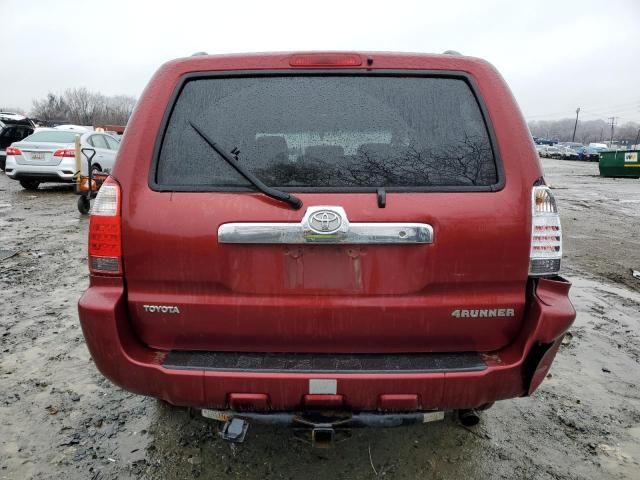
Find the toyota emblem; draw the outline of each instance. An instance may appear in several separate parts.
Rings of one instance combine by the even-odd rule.
[[[311,215],[309,219],[309,225],[314,232],[327,234],[332,233],[338,230],[342,224],[342,219],[341,215],[334,211],[330,210],[319,210]]]

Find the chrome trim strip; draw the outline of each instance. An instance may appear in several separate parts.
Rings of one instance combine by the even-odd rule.
[[[315,206],[308,209],[300,223],[277,223],[247,222],[229,223],[221,225],[218,230],[218,243],[249,244],[429,244],[433,243],[433,229],[431,225],[420,223],[350,223],[347,218],[346,213],[342,207],[334,207]],[[334,214],[338,216],[341,220],[337,227],[334,221]],[[326,225],[328,232],[322,232],[324,217]]]

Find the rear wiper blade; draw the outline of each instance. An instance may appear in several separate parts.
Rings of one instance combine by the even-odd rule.
[[[193,122],[189,122],[191,126],[205,141],[211,148],[248,181],[261,192],[270,197],[290,204],[295,209],[301,209],[303,202],[299,198],[286,192],[273,188],[265,184],[258,178],[254,174],[249,171],[228,152],[222,148],[207,135],[197,126]]]

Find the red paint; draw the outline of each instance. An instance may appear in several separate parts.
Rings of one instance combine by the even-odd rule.
[[[298,409],[308,391],[308,378],[336,378],[345,408],[368,410],[381,409],[383,394],[390,406],[414,405],[402,395],[416,395],[421,409],[476,407],[488,402],[518,396],[530,390],[523,375],[523,363],[534,342],[551,343],[561,336],[576,316],[568,298],[569,283],[539,280],[536,297],[526,298],[531,226],[531,187],[543,174],[526,125],[506,84],[490,64],[475,58],[435,55],[363,53],[361,58],[374,57],[374,63],[352,68],[462,71],[470,75],[476,83],[494,129],[507,183],[501,191],[488,193],[387,193],[387,208],[378,209],[374,193],[298,193],[305,205],[341,205],[352,222],[423,222],[433,225],[435,242],[426,246],[233,245],[217,243],[217,229],[221,223],[242,221],[299,222],[304,213],[256,193],[172,193],[151,191],[148,182],[155,140],[170,97],[183,75],[193,72],[272,69],[290,70],[291,53],[192,57],[169,62],[156,73],[143,94],[128,125],[113,174],[122,188],[122,261],[126,281],[95,276],[80,302],[80,316],[87,343],[98,367],[110,380],[134,392],[156,396],[177,404],[224,408],[234,393],[250,392],[268,396],[269,409]],[[320,375],[174,371],[161,367],[165,349],[250,351],[357,352],[477,351],[490,353],[488,370],[480,372],[423,374]],[[514,308],[516,317],[478,318],[451,318],[453,309]],[[143,305],[179,305],[180,314],[151,314],[143,310]],[[546,372],[556,350],[541,367]]]
[[[325,410],[341,409],[344,405],[344,395],[320,394],[310,394],[308,395],[304,395],[302,404],[304,409],[310,410],[317,409],[327,409]]]
[[[229,401],[229,408],[235,411],[264,411],[269,409],[269,398],[267,394],[244,393],[232,393],[228,395]]]
[[[418,395],[414,394],[384,394],[380,395],[379,404],[379,410],[396,412],[403,411],[416,411],[420,409]]]

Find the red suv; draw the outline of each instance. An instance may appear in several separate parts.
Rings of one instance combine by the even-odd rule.
[[[466,56],[380,53],[279,53],[189,57],[167,63],[151,79],[130,121],[113,172],[95,200],[90,221],[89,246],[90,286],[79,302],[80,320],[91,355],[102,374],[127,390],[164,399],[172,404],[202,408],[206,416],[230,422],[236,419],[308,426],[330,436],[336,426],[389,426],[439,419],[444,411],[484,409],[494,401],[532,394],[542,381],[575,314],[568,296],[570,283],[558,276],[562,254],[560,222],[554,198],[547,186],[528,128],[505,82],[488,62]],[[228,434],[233,438],[243,427],[235,424]]]

